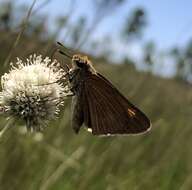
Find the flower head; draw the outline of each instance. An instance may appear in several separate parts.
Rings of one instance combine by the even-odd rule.
[[[41,55],[37,56],[34,54],[29,57],[26,61],[22,61],[21,59],[17,58],[16,66],[12,65],[11,69],[9,73],[5,73],[1,78],[2,92],[0,92],[0,105],[5,111],[8,115],[17,119],[22,119],[26,124],[28,130],[33,130],[37,131],[42,130],[49,120],[53,119],[59,111],[59,106],[63,104],[63,98],[68,87],[63,85],[65,84],[60,82],[64,77],[65,73],[63,69],[61,69],[59,64],[56,60],[52,61],[47,57],[43,59]]]

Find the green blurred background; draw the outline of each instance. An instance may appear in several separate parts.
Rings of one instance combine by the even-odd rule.
[[[153,125],[151,131],[145,135],[137,136],[97,137],[92,135],[82,128],[79,135],[75,135],[70,126],[70,98],[65,101],[65,107],[56,121],[51,122],[42,134],[27,134],[23,132],[23,126],[15,126],[8,130],[0,140],[0,190],[122,190],[192,190],[192,98],[191,82],[192,76],[192,36],[189,29],[186,34],[182,27],[177,26],[184,26],[190,21],[190,17],[186,17],[187,22],[182,22],[178,19],[181,15],[190,16],[191,12],[187,8],[192,4],[188,1],[180,3],[186,7],[179,6],[178,1],[173,1],[169,4],[165,1],[158,1],[150,6],[143,0],[137,1],[115,0],[77,1],[73,0],[67,1],[50,0],[40,1],[23,1],[0,1],[0,47],[1,75],[10,68],[9,63],[19,57],[24,59],[29,55],[33,53],[50,56],[55,46],[55,41],[60,41],[69,48],[89,55],[98,71],[108,78],[132,102],[141,108],[150,118]],[[66,63],[63,57],[55,54],[55,58],[60,60],[62,64]],[[1,128],[5,125],[6,121],[2,114],[1,119]],[[170,19],[164,20],[164,14],[170,15]],[[160,34],[154,34],[157,26]],[[175,21],[173,29],[171,18]],[[176,12],[181,8],[183,12]],[[161,9],[168,6],[172,8]],[[154,8],[157,12],[151,12]],[[172,30],[176,30],[173,35]]]

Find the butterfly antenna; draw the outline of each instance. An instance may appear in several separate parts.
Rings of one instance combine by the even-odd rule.
[[[62,51],[60,53],[70,58],[73,58],[71,57],[75,54],[74,53],[64,46],[62,43],[58,42],[57,43],[58,45],[64,49],[65,53]]]
[[[59,53],[65,56],[71,60],[73,55],[73,54],[69,52],[69,51],[62,43],[58,42],[56,43],[63,48],[65,49],[63,50],[67,50],[65,52],[60,50],[60,48],[58,51]],[[66,75],[69,76],[69,74],[70,68],[68,64],[65,64],[66,68],[67,68],[67,72]]]
[[[64,47],[65,48],[63,44],[59,42],[57,42],[58,45]]]
[[[59,53],[71,59],[73,57],[64,52],[60,50],[58,50]]]

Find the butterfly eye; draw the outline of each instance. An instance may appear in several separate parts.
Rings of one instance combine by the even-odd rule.
[[[76,63],[78,67],[83,68],[84,64],[84,63],[80,61],[76,61]]]

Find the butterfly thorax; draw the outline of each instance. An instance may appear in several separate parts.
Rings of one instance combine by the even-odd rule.
[[[75,54],[72,59],[72,69],[75,70],[75,69],[84,70],[84,72],[90,72],[94,74],[96,73],[96,72],[93,66],[92,65],[91,61],[89,60],[87,56],[82,55],[78,54]]]
[[[83,88],[82,87],[86,81],[87,76],[91,74],[96,74],[96,70],[93,68],[92,64],[87,57],[88,56],[85,56],[77,54],[78,55],[74,55],[72,59],[72,69],[70,71],[70,82],[72,87],[71,91],[72,90],[75,95],[80,95]]]

